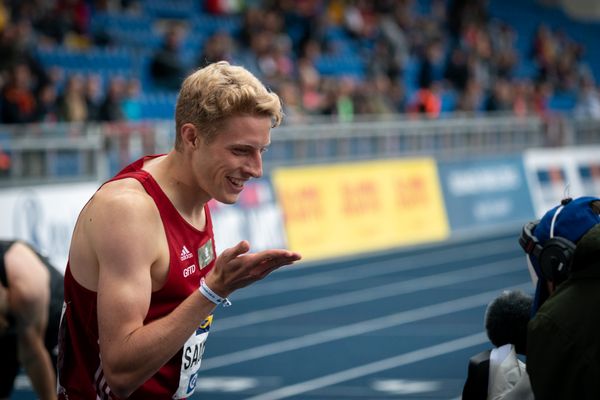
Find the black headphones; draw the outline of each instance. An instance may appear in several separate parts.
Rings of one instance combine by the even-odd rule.
[[[553,237],[547,240],[542,247],[533,232],[539,223],[539,220],[525,224],[519,239],[519,243],[526,253],[534,256],[538,259],[542,275],[544,279],[554,282],[561,282],[568,278],[571,268],[571,264],[576,245],[569,240],[562,237]]]

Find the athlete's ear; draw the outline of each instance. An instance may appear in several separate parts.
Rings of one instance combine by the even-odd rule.
[[[198,146],[199,140],[198,130],[194,125],[190,123],[182,124],[181,131],[181,137],[184,147],[190,147],[194,149]]]

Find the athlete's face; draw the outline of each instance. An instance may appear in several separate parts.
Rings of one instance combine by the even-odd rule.
[[[245,116],[235,116],[226,121],[223,127],[208,144],[202,139],[200,140],[198,150],[194,156],[194,171],[202,189],[212,198],[222,203],[231,204],[236,202],[248,179],[262,177],[262,154],[267,148],[270,143],[270,133],[271,121],[270,117]]]

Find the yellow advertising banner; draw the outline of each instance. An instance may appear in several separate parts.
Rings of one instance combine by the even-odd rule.
[[[284,215],[289,248],[302,254],[304,259],[311,260],[339,256],[443,239],[448,236],[449,228],[435,162],[431,157],[405,160],[379,161],[279,169],[273,172],[272,179]]]

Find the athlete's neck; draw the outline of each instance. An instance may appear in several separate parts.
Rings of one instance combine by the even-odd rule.
[[[143,169],[150,173],[175,207],[184,218],[194,226],[198,228],[203,228],[205,223],[204,206],[211,198],[196,184],[191,171],[191,167],[182,153],[174,150],[164,156],[158,157],[145,163]]]

